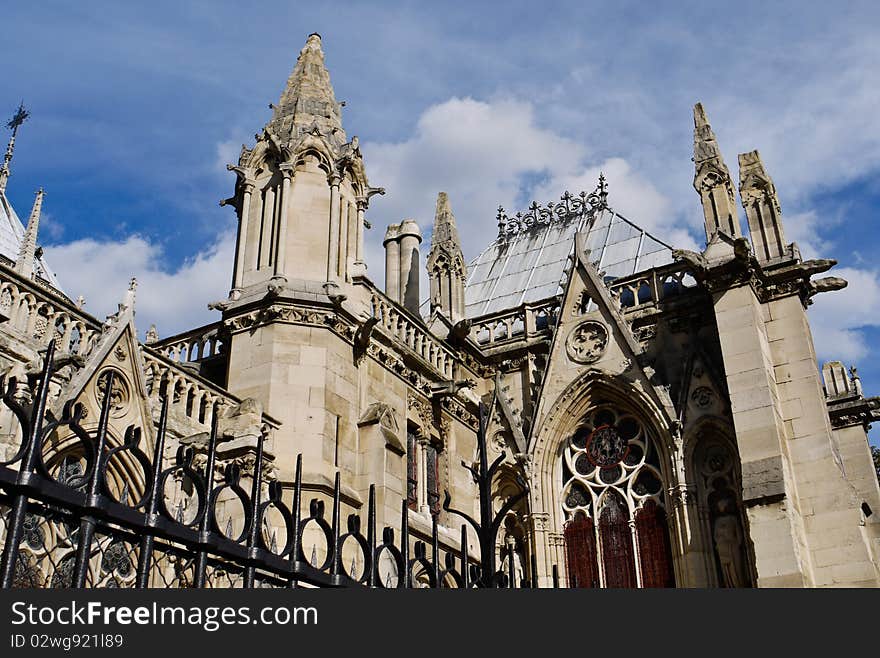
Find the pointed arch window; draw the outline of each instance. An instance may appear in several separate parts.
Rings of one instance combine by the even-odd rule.
[[[662,470],[658,453],[648,430],[637,417],[610,404],[603,404],[589,411],[567,442],[562,458],[563,490],[562,507],[566,517],[565,536],[568,582],[571,587],[674,587],[671,545],[666,513]]]

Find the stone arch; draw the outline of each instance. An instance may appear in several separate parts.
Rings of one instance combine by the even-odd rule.
[[[704,416],[688,428],[684,438],[683,456],[690,516],[694,527],[693,538],[699,547],[699,553],[706,578],[706,585],[724,587],[749,587],[755,582],[754,557],[748,527],[748,519],[742,500],[742,480],[741,465],[734,430],[726,419],[715,416]],[[731,566],[735,541],[741,541],[738,551],[739,564]],[[719,540],[725,545],[719,547]]]
[[[562,571],[565,562],[564,543],[565,514],[563,507],[562,456],[570,438],[586,414],[597,406],[605,404],[616,406],[638,419],[651,438],[658,457],[662,483],[659,497],[666,502],[673,553],[672,561],[678,583],[680,554],[677,538],[682,532],[671,511],[672,503],[669,492],[678,488],[681,473],[677,465],[681,462],[680,445],[661,408],[633,382],[623,378],[610,376],[591,368],[569,384],[557,398],[537,427],[532,438],[529,453],[531,457],[533,486],[529,498],[532,515],[536,522],[536,553],[543,586],[549,586],[549,575],[554,566]]]

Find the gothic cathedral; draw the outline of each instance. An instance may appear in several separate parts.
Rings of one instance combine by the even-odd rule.
[[[295,481],[317,503],[337,496],[342,515],[364,511],[369,501],[378,524],[400,530],[404,502],[410,540],[480,557],[479,537],[450,511],[450,505],[477,518],[482,504],[499,514],[494,557],[500,574],[535,587],[871,587],[880,585],[880,496],[866,430],[880,415],[880,398],[865,396],[856,371],[835,360],[818,367],[806,310],[814,296],[840,290],[847,282],[824,274],[835,260],[804,260],[796,243],[787,243],[777,190],[757,151],[739,155],[736,186],[702,106],[694,106],[694,184],[705,219],[706,247],[700,253],[677,249],[613,209],[604,177],[589,192],[560,192],[559,200],[510,214],[499,208],[497,237],[469,263],[463,255],[451,197],[439,191],[429,247],[413,218],[384,224],[384,291],[374,285],[364,254],[365,231],[380,230],[367,216],[372,198],[386,191],[371,185],[358,137],[347,137],[317,33],[308,38],[269,121],[232,166],[235,188],[223,204],[237,215],[238,236],[228,298],[212,302],[216,322],[164,338],[153,326],[141,342],[134,324],[136,282],[132,281],[115,314],[99,321],[67,295],[37,245],[42,191],[24,225],[6,198],[15,135],[0,171],[0,362],[11,407],[0,410],[0,463],[15,461],[21,433],[15,409],[33,404],[41,360],[53,339],[57,369],[46,386],[47,418],[64,418],[67,402],[78,402],[81,428],[106,427],[109,453],[135,441],[150,455],[161,431],[163,465],[223,471],[245,490],[258,470],[265,500],[290,499]],[[42,472],[79,485],[88,460],[75,452],[76,438],[56,429],[39,460]],[[148,484],[136,458],[108,461],[105,488],[121,500],[138,501]],[[25,530],[21,551],[31,551],[21,572],[40,586],[48,559],[61,573],[64,546],[36,547]],[[182,524],[201,508],[184,482],[167,482],[164,504]],[[474,477],[480,457],[495,465],[487,501],[479,497]],[[274,544],[286,521],[265,516],[262,529]],[[318,542],[304,535],[304,555],[320,562]],[[240,524],[232,496],[221,528]],[[429,290],[419,290],[421,267],[427,267]],[[121,553],[113,577],[125,580]]]

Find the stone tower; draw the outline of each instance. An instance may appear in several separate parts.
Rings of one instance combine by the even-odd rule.
[[[431,249],[428,256],[427,264],[430,280],[430,288],[431,310],[437,310],[454,324],[465,317],[465,303],[464,294],[466,279],[466,269],[454,216],[446,192],[440,192],[438,196],[432,236]]]
[[[363,218],[371,192],[365,174],[357,136],[348,141],[341,122],[341,111],[325,68],[320,36],[313,33],[307,41],[277,105],[273,105],[273,115],[251,149],[243,145],[238,164],[228,168],[237,174],[235,196],[223,202],[234,205],[240,218],[231,296],[232,301],[259,296],[267,290],[277,292],[286,287],[310,292],[312,283],[335,283],[349,281],[354,274],[363,273]]]
[[[237,174],[234,196],[222,203],[234,206],[239,222],[232,291],[228,300],[218,303],[231,336],[227,377],[229,391],[243,398],[255,398],[284,424],[271,448],[278,457],[282,480],[291,479],[294,455],[302,452],[306,478],[321,480],[336,468],[352,471],[344,480],[355,477],[356,423],[359,416],[358,367],[352,361],[352,349],[330,326],[339,312],[349,317],[366,317],[362,291],[351,284],[366,272],[363,261],[364,215],[371,195],[384,192],[368,185],[357,136],[349,141],[342,126],[340,106],[336,99],[324,61],[320,36],[312,33],[307,40],[271,118],[250,149],[244,145],[237,165],[228,167]]]
[[[773,587],[839,585],[855,586],[871,583],[875,577],[869,543],[859,532],[864,520],[860,496],[847,479],[838,440],[831,426],[806,310],[813,294],[843,288],[847,282],[833,276],[811,281],[812,275],[826,271],[836,263],[832,260],[803,261],[795,245],[784,245],[780,206],[772,183],[756,151],[739,156],[742,201],[747,213],[754,254],[738,231],[729,176],[700,105],[696,109],[695,187],[702,197],[707,225],[707,248],[697,266],[698,275],[711,292],[742,473],[742,499],[747,511],[758,586]],[[828,551],[833,543],[836,556],[845,550],[849,562],[844,571]],[[733,240],[719,242],[712,233],[713,226]]]

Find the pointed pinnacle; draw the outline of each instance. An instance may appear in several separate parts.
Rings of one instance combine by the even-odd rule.
[[[35,269],[35,258],[37,237],[39,229],[39,225],[41,214],[41,208],[44,195],[44,191],[42,187],[36,193],[35,199],[25,232],[23,237],[15,267],[16,271],[24,276],[31,277]]]
[[[278,102],[273,109],[273,115],[270,125],[272,131],[282,137],[295,136],[298,132],[293,128],[302,129],[316,124],[322,132],[335,135],[335,140],[341,144],[347,141],[341,123],[341,112],[324,61],[320,35],[313,33],[308,38],[298,57],[297,61]]]
[[[698,170],[701,164],[709,160],[714,160],[717,166],[722,167],[726,170],[716,137],[709,122],[704,108],[701,102],[694,105],[694,153],[693,160]]]
[[[693,109],[694,123],[695,129],[705,125],[709,125],[705,110],[701,102],[695,104]]]
[[[446,192],[439,192],[437,199],[434,223],[432,237],[432,246],[444,242],[454,242],[456,246],[460,249],[460,243],[454,215]]]

